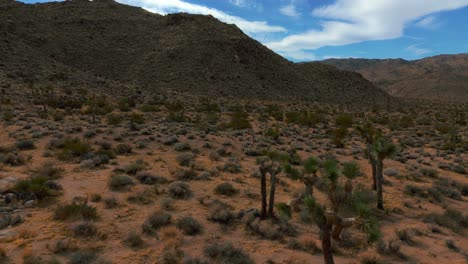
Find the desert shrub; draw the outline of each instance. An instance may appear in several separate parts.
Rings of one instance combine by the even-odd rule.
[[[300,170],[288,163],[284,167],[284,172],[287,177],[293,180],[296,180],[301,178],[302,177],[302,173]]]
[[[120,115],[114,114],[113,115],[112,113],[107,115],[107,124],[110,125],[118,125],[122,123],[123,119]]]
[[[136,161],[124,166],[122,169],[126,174],[135,175],[139,172],[143,170],[147,167],[147,165],[143,160],[139,159],[140,160],[136,160]]]
[[[312,112],[304,111],[296,112],[298,111],[292,111],[294,112],[289,112],[285,113],[286,121],[287,123],[291,123],[298,124],[298,125],[311,127],[315,125],[320,122],[320,117],[316,114]]]
[[[406,229],[402,229],[400,230],[395,230],[395,233],[400,241],[404,242],[409,245],[414,245],[415,243],[415,242],[412,238],[412,234],[410,230]]]
[[[127,199],[128,202],[143,205],[147,205],[153,203],[154,194],[154,190],[150,189],[146,189],[142,191],[135,194],[130,195]]]
[[[98,217],[96,208],[85,203],[77,203],[73,202],[73,203],[57,207],[54,213],[54,219],[63,221],[68,220],[97,220]]]
[[[362,187],[361,185],[358,185],[353,191],[350,197],[344,201],[341,209],[345,214],[354,215],[358,215],[361,220],[359,226],[362,231],[367,234],[367,238],[370,243],[377,241],[381,236],[380,227],[377,218],[373,214],[371,209],[375,200],[375,195],[372,191]]]
[[[124,155],[132,153],[132,147],[130,145],[126,144],[118,144],[115,148],[115,153],[118,155]]]
[[[278,129],[272,128],[268,128],[268,129],[265,134],[265,136],[266,136],[272,139],[273,140],[278,140],[280,136],[280,133]]]
[[[15,147],[20,150],[30,150],[35,149],[35,145],[33,141],[29,140],[21,140],[15,143]]]
[[[154,234],[157,230],[164,226],[166,226],[170,224],[172,219],[171,215],[162,211],[158,211],[153,213],[147,218],[143,224],[142,228],[144,233],[150,234]]]
[[[193,236],[201,233],[203,229],[202,225],[194,218],[189,216],[182,218],[178,220],[176,224],[179,229],[180,229],[187,235]]]
[[[71,159],[83,156],[88,153],[91,152],[91,147],[89,143],[82,141],[78,138],[65,138],[62,144],[61,150],[58,154],[58,158],[61,160],[71,160]]]
[[[26,196],[30,196],[29,199],[36,199],[42,200],[46,198],[55,196],[58,194],[57,190],[52,189],[48,178],[44,176],[37,176],[18,181],[13,188],[14,191],[21,193]]]
[[[368,254],[363,256],[360,259],[360,264],[384,264],[385,262],[380,259],[377,255]]]
[[[70,258],[70,264],[90,264],[95,263],[98,258],[98,256],[95,251],[89,250],[80,250],[78,251],[73,253]]]
[[[127,189],[134,184],[133,180],[129,176],[123,175],[113,175],[109,180],[109,184],[108,182],[109,188],[113,191],[122,191]]]
[[[222,244],[212,244],[207,246],[204,251],[205,255],[211,259],[215,263],[243,264],[254,264],[255,262],[245,253],[239,248],[235,248],[232,244],[228,243],[224,243]]]
[[[461,212],[455,209],[451,208],[447,208],[445,212],[441,214],[432,213],[424,217],[424,222],[429,223],[435,223],[440,226],[448,228],[455,232],[461,232],[468,227],[468,216],[464,216]]]
[[[425,188],[413,185],[406,185],[405,188],[405,194],[409,195],[414,197],[415,196],[423,198],[427,198],[428,196],[427,192],[426,192]]]
[[[106,209],[110,209],[114,208],[118,206],[118,202],[116,198],[114,197],[108,197],[104,199],[104,204]]]
[[[53,250],[53,252],[57,254],[64,253],[70,251],[72,251],[76,249],[76,247],[72,242],[71,240],[67,239],[68,240],[60,239],[56,241]]]
[[[180,151],[178,152],[183,151],[190,150],[190,145],[186,142],[179,142],[174,145],[174,150],[176,151]]]
[[[225,183],[221,183],[216,186],[214,192],[219,195],[233,196],[234,195],[238,193],[238,190],[234,188],[235,187],[231,184],[227,182],[223,182]]]
[[[7,165],[14,166],[20,166],[25,164],[27,160],[23,155],[16,153],[0,153],[0,162]]]
[[[182,263],[185,264],[208,264],[210,263],[206,261],[201,259],[197,258],[186,257],[183,261]]]
[[[180,166],[188,166],[193,162],[195,158],[193,154],[189,153],[185,153],[178,155],[176,158],[176,160]]]
[[[166,177],[153,175],[151,173],[147,172],[143,172],[137,174],[136,178],[140,183],[148,185],[161,184],[167,183],[168,181]]]
[[[227,128],[238,130],[251,128],[251,125],[248,119],[248,115],[246,112],[242,111],[237,111],[233,113],[232,112],[230,119],[230,120],[227,124],[223,125]]]
[[[81,221],[83,222],[79,222],[72,225],[72,230],[75,236],[84,237],[89,237],[94,236],[98,233],[96,225],[92,222],[86,221]]]
[[[464,185],[460,183],[455,181],[451,181],[447,179],[440,179],[433,183],[433,188],[438,192],[442,194],[447,197],[458,200],[462,200],[461,193],[463,191]]]
[[[178,180],[194,180],[199,179],[198,174],[198,173],[194,168],[193,166],[188,167],[190,168],[185,168],[179,167],[175,169],[172,173],[173,176]]]
[[[453,251],[455,252],[459,252],[460,250],[455,244],[453,240],[446,240],[445,243],[447,247],[448,248]]]
[[[134,231],[130,231],[132,232],[129,232],[123,242],[126,245],[133,248],[141,247],[144,243],[143,238],[142,240],[141,235]]]
[[[131,109],[132,108],[136,106],[136,102],[131,98],[127,97],[125,97],[118,100],[117,105],[118,109],[123,112],[129,112]]]
[[[350,128],[353,124],[353,117],[349,114],[342,114],[338,116],[337,115],[335,122],[336,126],[339,127],[346,128]]]
[[[191,197],[192,195],[192,190],[191,192],[190,187],[187,183],[180,181],[175,181],[169,185],[168,192],[168,193],[171,198],[178,199],[187,199]]]
[[[64,170],[61,168],[56,167],[53,163],[48,162],[48,163],[43,164],[41,167],[34,171],[34,176],[41,176],[46,177],[51,180],[62,178],[61,177]]]
[[[348,132],[347,128],[343,127],[338,127],[332,131],[332,135],[331,139],[333,144],[337,147],[343,147],[344,145],[344,140],[348,133]]]
[[[437,178],[439,175],[437,171],[437,170],[429,168],[422,168],[420,171],[422,175],[426,176],[427,177],[433,178]]]
[[[234,157],[230,157],[223,166],[222,169],[223,171],[233,173],[237,173],[241,172],[241,168],[242,168],[241,164],[240,164],[238,159]]]
[[[221,224],[228,225],[232,223],[236,218],[235,214],[232,211],[229,205],[219,201],[215,201],[211,207],[210,210],[208,218],[210,220]]]
[[[220,161],[221,159],[221,158],[220,154],[216,151],[211,151],[209,154],[209,156],[210,160],[215,161]]]
[[[145,119],[143,114],[135,112],[133,112],[130,116],[130,121],[132,125],[132,126],[136,124],[143,124],[145,123]]]
[[[95,193],[93,194],[92,194],[90,199],[92,203],[93,202],[96,203],[101,201],[102,200],[102,196],[100,194],[96,193]]]

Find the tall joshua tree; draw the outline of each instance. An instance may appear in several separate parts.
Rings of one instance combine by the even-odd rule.
[[[383,162],[386,158],[394,156],[397,151],[396,146],[389,141],[380,136],[377,136],[374,141],[373,148],[374,155],[376,159],[376,173],[377,195],[377,208],[382,210],[384,209],[383,204]]]
[[[344,218],[339,215],[340,206],[345,200],[349,198],[353,190],[352,181],[355,178],[360,174],[358,166],[354,163],[348,163],[344,164],[344,168],[342,174],[338,169],[336,161],[324,161],[322,172],[323,176],[328,188],[327,195],[331,205],[330,210],[324,205],[319,205],[313,196],[308,196],[303,200],[318,227],[321,231],[322,248],[325,264],[333,264],[334,262],[332,251],[332,240],[341,241],[340,237],[343,230],[351,226],[357,221],[356,218]],[[348,179],[344,187],[340,185],[339,176],[344,176]],[[343,193],[343,187],[345,190]]]
[[[369,121],[363,126],[356,128],[360,132],[366,143],[366,153],[370,162],[372,167],[373,187],[377,194],[377,208],[383,210],[383,160],[394,155],[397,151],[396,146],[382,136],[381,132],[375,129]]]
[[[372,169],[373,189],[377,191],[376,178],[376,167],[377,161],[374,155],[373,150],[373,146],[375,137],[378,133],[378,132],[369,121],[366,124],[362,126],[358,126],[357,129],[363,138],[366,144],[366,150],[365,148],[367,158],[369,159],[369,163],[371,164]]]
[[[262,201],[261,214],[261,218],[264,219],[268,216],[270,218],[274,218],[274,205],[275,199],[276,183],[276,179],[277,175],[281,172],[281,166],[276,162],[269,160],[265,160],[260,163],[259,169],[261,176],[261,191]],[[268,209],[267,213],[267,203],[266,184],[266,180],[267,174],[270,174],[270,191]]]
[[[319,163],[317,159],[313,157],[310,157],[303,162],[303,167],[302,172],[297,171],[295,174],[290,165],[285,167],[285,171],[289,171],[293,172],[289,174],[293,180],[299,180],[303,182],[305,186],[305,191],[298,196],[298,197],[291,201],[290,206],[295,211],[299,211],[299,205],[302,204],[305,197],[313,195],[313,187],[318,178],[317,174],[319,167]]]

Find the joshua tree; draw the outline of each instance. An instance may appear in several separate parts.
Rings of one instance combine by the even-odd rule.
[[[383,160],[394,155],[397,150],[395,145],[388,140],[383,138],[380,131],[377,131],[369,121],[366,125],[357,128],[360,133],[365,140],[366,144],[366,153],[370,162],[372,167],[373,187],[377,192],[377,208],[383,210]]]
[[[321,230],[322,247],[324,258],[326,264],[333,264],[334,262],[332,252],[332,240],[341,241],[340,237],[343,230],[353,225],[358,220],[355,218],[342,218],[339,214],[340,207],[343,202],[350,197],[353,189],[352,180],[360,174],[358,166],[354,163],[345,163],[344,168],[342,173],[338,170],[337,161],[329,160],[323,163],[322,173],[328,188],[327,195],[331,205],[330,210],[324,205],[319,205],[313,196],[307,196],[304,200],[305,205],[307,206],[315,222]],[[344,187],[339,184],[339,176],[343,175],[348,179]]]
[[[373,154],[373,146],[375,137],[378,133],[375,128],[374,128],[370,122],[368,122],[363,126],[358,126],[357,129],[358,130],[365,141],[366,145],[366,155],[368,158],[372,168],[373,190],[377,190],[376,179],[376,166],[377,162],[374,155]]]
[[[261,218],[266,219],[267,213],[269,218],[274,218],[274,204],[276,185],[276,176],[281,172],[281,168],[279,164],[273,161],[269,160],[263,160],[260,164],[261,184],[262,207],[261,210]],[[268,208],[268,212],[267,211],[266,183],[266,177],[268,172],[270,175],[270,192]]]
[[[317,159],[313,157],[310,157],[303,162],[303,168],[301,173],[297,172],[298,173],[290,173],[291,178],[294,180],[299,180],[303,182],[305,186],[305,191],[302,193],[290,203],[291,208],[295,211],[299,210],[298,205],[302,203],[305,197],[313,195],[313,187],[318,178],[317,174],[319,167],[319,163]],[[293,169],[289,166],[286,166],[285,169],[287,171]]]
[[[33,87],[32,94],[35,99],[34,98],[34,103],[41,105],[42,105],[43,109],[44,112],[47,113],[47,106],[49,105],[53,105],[54,101],[53,94],[53,90],[54,90],[52,86],[42,86],[44,87],[34,88]]]
[[[380,136],[377,136],[374,141],[376,142],[373,146],[374,155],[376,159],[376,173],[377,195],[377,208],[382,210],[384,209],[383,204],[383,160],[389,157],[391,157],[395,154],[397,150],[395,145],[388,140]]]
[[[129,117],[130,125],[130,129],[133,130],[137,130],[136,125],[137,124],[144,124],[145,120],[143,114],[136,112],[132,112]]]

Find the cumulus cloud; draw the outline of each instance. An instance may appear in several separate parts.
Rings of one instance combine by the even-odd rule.
[[[418,56],[433,52],[432,51],[432,50],[424,48],[421,48],[419,45],[415,44],[407,47],[406,50]]]
[[[468,0],[357,0],[337,0],[334,4],[323,6],[312,11],[312,15],[322,20],[320,29],[314,29],[298,34],[290,35],[279,41],[267,43],[268,47],[286,56],[289,54],[300,54],[300,51],[312,50],[327,46],[338,46],[372,40],[384,40],[398,38],[402,36],[405,28],[415,21],[431,14],[438,12],[457,9],[468,5]],[[290,57],[294,59],[304,59],[299,57]]]
[[[271,25],[264,21],[250,21],[237,16],[230,15],[217,9],[201,5],[191,3],[180,0],[116,0],[119,2],[131,5],[139,6],[151,12],[161,14],[165,14],[179,12],[183,12],[195,14],[211,15],[226,23],[235,24],[243,31],[249,34],[264,33],[284,32],[288,31],[284,27]]]
[[[298,11],[295,5],[294,1],[292,1],[287,5],[283,6],[280,8],[280,12],[284,15],[292,17],[297,17],[301,15]]]
[[[239,7],[246,7],[248,5],[248,1],[246,0],[229,0],[230,3]]]
[[[421,19],[415,23],[416,26],[421,28],[428,29],[435,29],[439,28],[441,24],[439,21],[436,16],[428,16]]]

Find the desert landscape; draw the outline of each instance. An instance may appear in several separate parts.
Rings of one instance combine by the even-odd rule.
[[[159,15],[108,0],[74,1],[32,4],[1,0],[0,12],[0,263],[69,263],[73,264],[100,263],[226,264],[277,263],[468,263],[467,96],[466,55],[459,55],[465,63],[452,93],[442,98],[428,91],[411,95],[393,94],[367,76],[329,61],[300,63],[290,62],[246,35],[234,25],[225,24],[210,16],[183,14]]]

